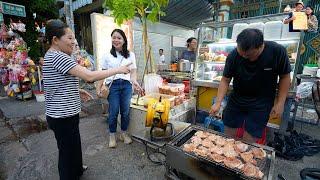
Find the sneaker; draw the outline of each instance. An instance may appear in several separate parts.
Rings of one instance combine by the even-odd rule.
[[[116,140],[115,133],[110,133],[109,138],[109,148],[115,148],[116,146]]]
[[[119,139],[125,143],[126,144],[128,144],[132,143],[132,139],[131,138],[126,132],[122,132],[119,137]]]
[[[84,173],[88,168],[88,166],[84,165],[82,167]]]
[[[84,165],[82,165],[82,168],[79,173],[79,177],[81,177],[83,174],[88,168],[88,166]]]

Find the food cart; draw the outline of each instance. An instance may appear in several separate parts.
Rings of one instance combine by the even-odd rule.
[[[289,95],[287,99],[286,106],[290,106],[291,102],[289,100],[295,97],[295,81],[298,69],[298,65],[300,60],[300,56],[304,51],[305,48],[303,44],[303,32],[288,32],[288,25],[282,23],[282,20],[286,18],[288,15],[284,13],[279,14],[274,14],[242,19],[233,20],[221,22],[206,22],[201,24],[199,31],[199,41],[198,56],[197,60],[195,78],[192,84],[198,88],[197,95],[197,110],[209,111],[212,104],[212,99],[207,97],[214,97],[217,95],[217,91],[223,72],[225,61],[227,56],[236,46],[236,37],[244,28],[259,28],[264,34],[265,40],[274,41],[284,46],[287,50],[292,69],[291,76],[292,81]],[[270,119],[267,126],[280,129],[281,119]],[[231,89],[232,87],[232,81],[231,83]]]

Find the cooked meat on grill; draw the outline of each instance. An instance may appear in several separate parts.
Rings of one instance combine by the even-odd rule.
[[[213,142],[207,139],[203,140],[201,145],[209,148],[213,146],[214,146]]]
[[[233,145],[234,144],[226,144],[223,148],[223,153],[226,157],[233,158],[239,155],[238,154],[235,150],[234,151]]]
[[[210,155],[210,150],[208,148],[201,146],[197,147],[194,151],[194,153],[200,156],[206,157],[209,153]]]
[[[227,138],[226,140],[226,144],[232,144],[232,145],[236,142],[234,141],[236,140],[232,139]]]
[[[247,151],[247,150],[249,146],[246,144],[239,141],[236,141],[234,147],[235,150],[240,153]]]
[[[257,164],[256,160],[254,158],[253,160],[253,155],[251,151],[246,152],[240,153],[240,157],[243,158],[241,159],[247,163],[251,163],[255,165]]]
[[[197,146],[193,144],[184,144],[183,149],[184,151],[189,152],[193,152],[195,150]]]
[[[200,131],[198,131],[195,133],[195,137],[196,136],[203,139],[208,137],[210,134],[211,133]]]
[[[225,165],[230,168],[236,168],[241,169],[243,168],[243,164],[239,159],[235,158],[230,158],[226,157],[223,162],[224,162]]]
[[[220,163],[224,161],[225,157],[221,155],[217,154],[212,154],[211,152],[208,156],[209,158],[216,162]]]
[[[251,150],[255,158],[262,159],[264,159],[266,156],[266,152],[261,148],[254,148]]]
[[[202,143],[202,139],[201,138],[197,136],[193,136],[191,139],[191,142],[196,145],[200,145]]]
[[[245,175],[249,177],[252,177],[260,179],[262,178],[264,174],[259,170],[259,168],[254,165],[250,163],[246,163],[243,167],[242,170]]]
[[[221,136],[217,137],[217,138],[215,142],[216,145],[223,146],[226,144],[226,140],[222,137]]]
[[[213,134],[209,135],[207,139],[208,139],[213,142],[215,142],[218,136]]]
[[[212,153],[222,155],[223,153],[223,148],[219,146],[213,146],[209,149],[211,152]]]

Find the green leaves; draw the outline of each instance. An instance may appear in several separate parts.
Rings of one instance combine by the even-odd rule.
[[[167,6],[169,2],[169,0],[105,0],[103,6],[103,7],[112,11],[112,16],[114,16],[115,20],[115,22],[119,25],[123,23],[124,21],[133,19],[137,14],[142,19],[146,18],[151,21],[153,22],[157,22],[159,17],[165,15],[165,14],[161,9]]]

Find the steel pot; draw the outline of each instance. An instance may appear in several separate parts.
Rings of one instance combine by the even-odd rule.
[[[191,64],[189,60],[182,59],[179,61],[178,70],[181,72],[189,72],[191,67]]]

